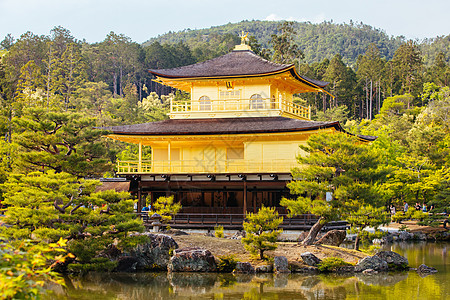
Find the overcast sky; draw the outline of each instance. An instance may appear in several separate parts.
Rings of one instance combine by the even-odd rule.
[[[450,34],[450,0],[341,0],[269,0],[222,0],[55,0],[0,0],[0,40],[10,32],[16,39],[27,31],[47,35],[54,26],[60,25],[70,30],[76,38],[94,42],[102,41],[109,32],[123,33],[134,41],[141,43],[152,37],[171,31],[179,31],[187,28],[198,29],[246,20],[285,20],[308,21],[315,23],[332,20],[336,23],[362,22],[385,31],[390,36],[402,35],[407,38],[416,39],[430,38]]]

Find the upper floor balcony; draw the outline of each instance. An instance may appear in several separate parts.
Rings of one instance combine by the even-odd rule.
[[[264,161],[237,159],[227,160],[176,160],[153,161],[149,160],[133,161],[117,161],[117,173],[122,175],[129,174],[220,174],[243,173],[290,173],[293,167],[298,167],[298,162],[294,159],[277,159]]]
[[[311,120],[311,108],[302,106],[287,100],[272,98],[262,98],[262,97],[246,99],[238,99],[212,100],[205,96],[197,100],[175,101],[171,100],[170,105],[170,111],[169,115],[171,119],[200,118],[225,118],[248,117],[259,117],[282,116],[304,120]]]

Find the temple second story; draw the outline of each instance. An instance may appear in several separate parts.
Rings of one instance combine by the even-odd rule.
[[[190,93],[191,101],[170,101],[170,119],[226,118],[247,117],[264,117],[281,116],[306,120],[310,120],[311,111],[309,107],[305,107],[294,103],[293,94],[311,92],[327,92],[323,89],[328,83],[311,79],[301,76],[297,73],[293,64],[279,64],[268,61],[253,53],[248,45],[241,44],[228,54],[200,63],[171,69],[149,70],[156,77],[158,82],[181,90]]]

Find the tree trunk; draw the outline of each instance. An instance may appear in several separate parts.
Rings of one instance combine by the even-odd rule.
[[[117,76],[115,71],[114,70],[113,77],[113,97],[114,99],[117,95]]]
[[[327,222],[322,222],[326,219],[322,217],[320,217],[316,223],[312,226],[307,236],[301,243],[301,245],[312,245],[314,242],[316,238],[316,237],[320,231]]]
[[[359,246],[360,238],[358,234],[357,233],[354,245],[354,250],[359,251]]]
[[[263,260],[264,258],[263,254],[264,250],[260,249],[260,259]]]
[[[369,116],[369,120],[372,120],[372,116],[373,100],[373,82],[371,78],[370,83],[370,99]]]

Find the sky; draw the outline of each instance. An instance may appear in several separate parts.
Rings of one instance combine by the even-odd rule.
[[[9,33],[17,39],[22,34],[29,31],[39,35],[48,35],[53,27],[60,26],[70,30],[73,36],[80,40],[84,39],[90,43],[103,41],[109,32],[126,35],[139,44],[169,31],[179,31],[185,29],[199,29],[247,20],[287,20],[317,23],[331,20],[336,23],[362,22],[384,31],[390,36],[402,35],[409,39],[420,39],[450,34],[450,0],[324,0],[319,1],[309,0],[251,0],[123,0],[0,0],[0,41]]]

